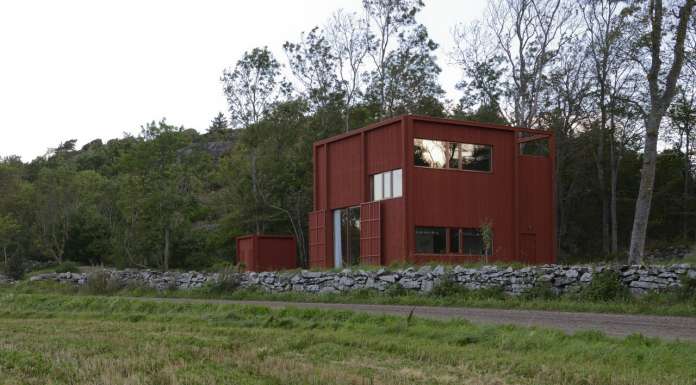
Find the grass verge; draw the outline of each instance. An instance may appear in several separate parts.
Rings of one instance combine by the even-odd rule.
[[[310,309],[272,310],[258,307],[212,304],[178,304],[149,302],[112,297],[4,293],[0,293],[0,376],[6,384],[90,384],[103,383],[157,384],[580,384],[692,384],[696,374],[696,344],[660,341],[636,335],[619,340],[594,332],[584,332],[570,336],[551,330],[505,326],[481,326],[462,321],[438,321]]]
[[[593,287],[585,293],[557,296],[540,287],[526,295],[508,296],[496,289],[468,290],[457,285],[441,286],[429,294],[413,293],[395,286],[383,293],[373,290],[359,290],[341,293],[316,294],[295,292],[279,293],[270,293],[262,290],[240,289],[221,290],[214,286],[188,290],[169,290],[161,291],[140,287],[109,287],[108,282],[99,290],[90,290],[91,287],[81,288],[49,282],[29,282],[25,281],[16,285],[0,288],[0,292],[32,294],[50,293],[127,296],[132,297],[163,297],[209,299],[259,300],[303,302],[386,304],[494,308],[631,314],[669,315],[674,316],[696,316],[696,281],[690,281],[689,290],[649,294],[639,297],[613,292],[612,285]]]

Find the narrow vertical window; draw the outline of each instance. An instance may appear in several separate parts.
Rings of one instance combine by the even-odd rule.
[[[460,244],[460,230],[457,228],[449,228],[449,239],[450,243],[449,252],[452,253],[461,253]]]
[[[387,172],[383,173],[383,179],[384,185],[383,190],[384,194],[383,194],[385,199],[391,198],[392,196],[392,175],[391,170]]]
[[[401,197],[402,195],[402,172],[401,168],[396,170],[392,171],[392,196],[395,197]]]
[[[384,198],[383,191],[383,174],[379,173],[381,174],[375,174],[373,177],[373,199],[374,201],[381,200]]]

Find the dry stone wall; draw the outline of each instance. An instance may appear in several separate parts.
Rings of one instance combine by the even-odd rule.
[[[684,277],[696,279],[696,267],[684,263],[668,266],[572,266],[550,265],[514,269],[510,267],[486,266],[478,268],[426,266],[396,270],[381,269],[372,271],[346,269],[339,272],[302,271],[249,273],[234,274],[234,278],[241,288],[258,288],[271,292],[335,293],[362,289],[387,290],[393,286],[416,292],[429,292],[443,280],[448,280],[472,290],[501,287],[504,292],[513,295],[521,294],[537,285],[543,285],[558,293],[577,291],[590,284],[596,274],[606,270],[613,270],[619,274],[623,285],[629,288],[633,294],[640,295],[650,291],[662,291],[679,287]],[[104,270],[102,274],[108,274],[110,279],[123,286],[145,286],[159,290],[172,289],[193,289],[216,283],[224,276],[219,273],[189,272],[164,272],[149,270]],[[31,277],[30,281],[54,281],[84,286],[91,276],[84,273],[48,273]]]

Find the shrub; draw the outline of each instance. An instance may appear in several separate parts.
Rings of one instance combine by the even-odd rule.
[[[208,285],[208,291],[212,293],[217,293],[217,294],[234,292],[240,288],[242,279],[242,276],[239,272],[239,268],[232,265],[229,265],[219,272],[219,276],[217,281],[213,282]]]
[[[530,300],[535,299],[549,300],[558,298],[558,294],[553,290],[553,286],[551,282],[545,281],[544,282],[538,281],[533,287],[526,291],[522,294],[522,298]]]
[[[408,290],[401,285],[397,283],[393,283],[388,286],[384,292],[387,295],[391,297],[395,297],[404,296],[408,294]]]
[[[98,271],[89,275],[83,288],[86,293],[96,295],[107,295],[116,293],[123,288],[123,284],[116,279],[111,277],[110,273],[107,271]]]
[[[606,270],[599,273],[595,273],[590,284],[580,291],[580,298],[583,299],[593,301],[608,301],[620,299],[625,299],[629,297],[629,293],[628,288],[623,285],[619,273],[611,270]]]
[[[696,300],[696,278],[691,278],[687,276],[683,276],[681,280],[681,286],[677,290],[677,294],[679,299],[686,300]]]
[[[14,280],[21,280],[24,275],[25,269],[23,261],[21,257],[15,255],[11,256],[8,256],[6,263],[0,265],[3,274],[10,278]]]
[[[433,287],[433,289],[430,293],[431,296],[440,297],[444,297],[458,295],[467,295],[468,291],[465,287],[456,282],[452,276],[448,275],[441,279],[439,283]]]
[[[69,261],[65,261],[57,266],[56,267],[54,271],[57,273],[66,273],[68,272],[73,273],[77,273],[81,272],[77,264],[73,262]]]

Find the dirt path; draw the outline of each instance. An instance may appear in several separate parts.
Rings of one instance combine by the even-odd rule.
[[[265,301],[245,301],[177,298],[153,298],[139,297],[130,299],[139,300],[180,303],[206,303],[252,305],[274,308],[294,307],[299,308],[312,308],[336,310],[346,310],[376,314],[385,314],[406,316],[413,310],[415,316],[436,319],[464,319],[476,323],[509,324],[524,326],[534,326],[560,329],[569,333],[585,330],[599,330],[610,336],[622,337],[637,333],[651,337],[657,337],[670,340],[685,340],[696,341],[696,318],[684,317],[586,313],[545,311],[468,308],[420,306],[356,304],[313,303]]]

